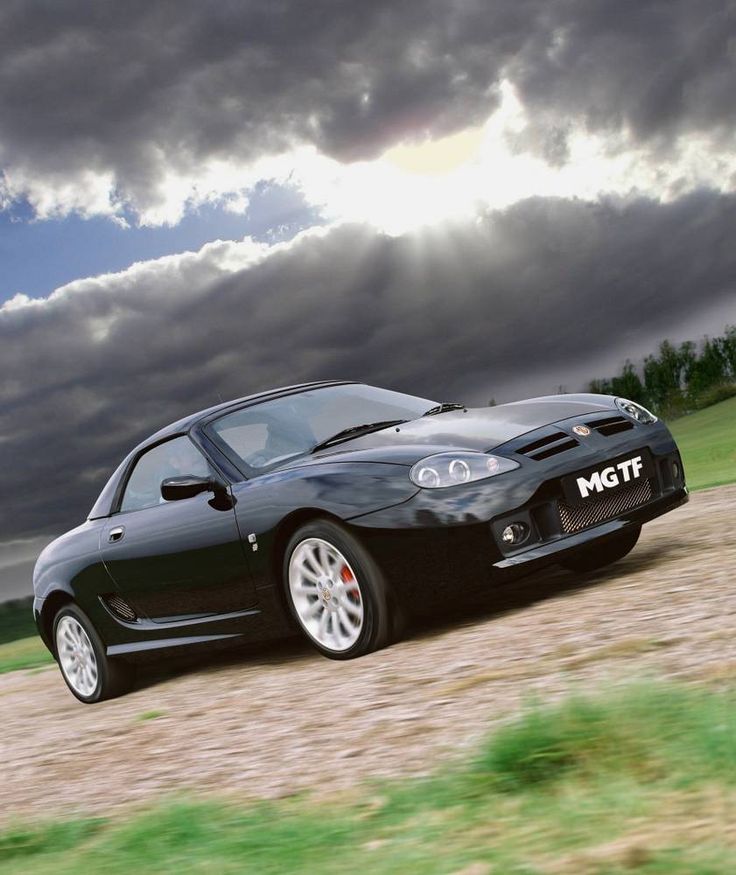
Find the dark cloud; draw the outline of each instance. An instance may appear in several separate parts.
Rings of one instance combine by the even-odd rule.
[[[3,472],[0,530],[5,538],[57,531],[82,518],[111,469],[132,444],[161,425],[198,408],[267,387],[320,378],[360,379],[434,398],[484,403],[492,396],[510,401],[508,385],[526,394],[552,391],[578,365],[580,381],[599,375],[594,364],[606,357],[622,360],[646,340],[655,343],[674,328],[681,331],[707,307],[721,306],[724,320],[736,321],[736,249],[728,243],[736,218],[736,198],[701,192],[667,205],[645,200],[618,205],[536,199],[476,221],[394,239],[361,226],[346,226],[305,235],[243,264],[247,244],[214,243],[200,252],[133,267],[125,273],[82,281],[44,302],[0,311],[0,452]]]
[[[16,0],[0,7],[0,166],[17,173],[84,186],[84,172],[111,173],[117,192],[140,208],[156,204],[164,171],[191,174],[208,157],[244,162],[306,143],[344,161],[373,156],[399,139],[449,133],[485,119],[497,105],[499,81],[506,75],[516,84],[536,120],[519,144],[535,147],[554,162],[566,159],[565,135],[571,122],[582,122],[592,129],[626,132],[658,146],[677,134],[693,131],[724,137],[732,135],[736,81],[733,49],[736,26],[734,0],[634,0],[612,3],[607,0],[376,0],[348,3],[337,0],[251,0],[247,3],[157,2],[31,2]]]
[[[547,3],[527,41],[510,65],[509,74],[534,120],[531,127],[542,134],[541,146],[556,150],[569,122],[582,121],[590,131],[628,134],[634,145],[649,145],[658,153],[668,153],[682,133],[712,136],[714,143],[733,146],[736,105],[734,95],[736,88],[736,4],[731,0],[707,0],[698,3],[663,0],[617,0],[580,0],[580,2]]]

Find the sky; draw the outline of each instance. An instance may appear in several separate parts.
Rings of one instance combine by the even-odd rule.
[[[638,362],[665,337],[680,340],[718,333],[736,317],[736,0],[349,0],[128,3],[8,0],[0,6],[0,462],[0,594],[29,592],[31,565],[42,543],[83,519],[112,468],[133,444],[168,421],[224,398],[311,379],[357,379],[433,398],[481,404],[585,387],[590,378],[612,375],[628,357]]]

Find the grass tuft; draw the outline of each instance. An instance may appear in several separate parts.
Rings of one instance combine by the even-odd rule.
[[[140,722],[151,721],[166,716],[164,711],[156,710],[151,710],[141,713],[136,719]]]
[[[102,819],[82,819],[78,820],[63,821],[30,827],[14,827],[0,834],[0,863],[25,858],[35,857],[45,854],[60,854],[79,845],[100,830],[104,823]]]
[[[533,707],[517,722],[501,729],[493,737],[478,762],[479,769],[502,787],[518,790],[555,781],[573,772],[583,776],[625,773],[647,780],[676,775],[723,775],[724,768],[730,770],[730,780],[736,780],[736,728],[733,696],[727,708],[720,699],[700,690],[662,686],[640,685],[613,692],[606,697],[589,698],[575,697],[556,707]]]

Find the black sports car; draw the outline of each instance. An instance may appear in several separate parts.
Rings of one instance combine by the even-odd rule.
[[[135,448],[112,475],[84,523],[56,540],[41,553],[34,574],[34,612],[40,635],[57,660],[66,683],[77,698],[90,703],[121,693],[132,683],[134,663],[149,653],[286,635],[299,628],[325,656],[342,660],[368,653],[392,640],[406,611],[556,563],[583,572],[620,559],[634,547],[642,524],[688,500],[683,470],[676,444],[665,425],[638,403],[596,394],[551,396],[482,409],[437,402],[352,382],[318,382],[265,392],[209,408],[162,429]]]

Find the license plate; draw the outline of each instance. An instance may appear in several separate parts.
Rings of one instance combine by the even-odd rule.
[[[647,450],[639,450],[597,465],[563,478],[562,483],[563,492],[567,502],[573,504],[581,503],[599,497],[610,495],[648,479],[654,475],[653,463]]]

